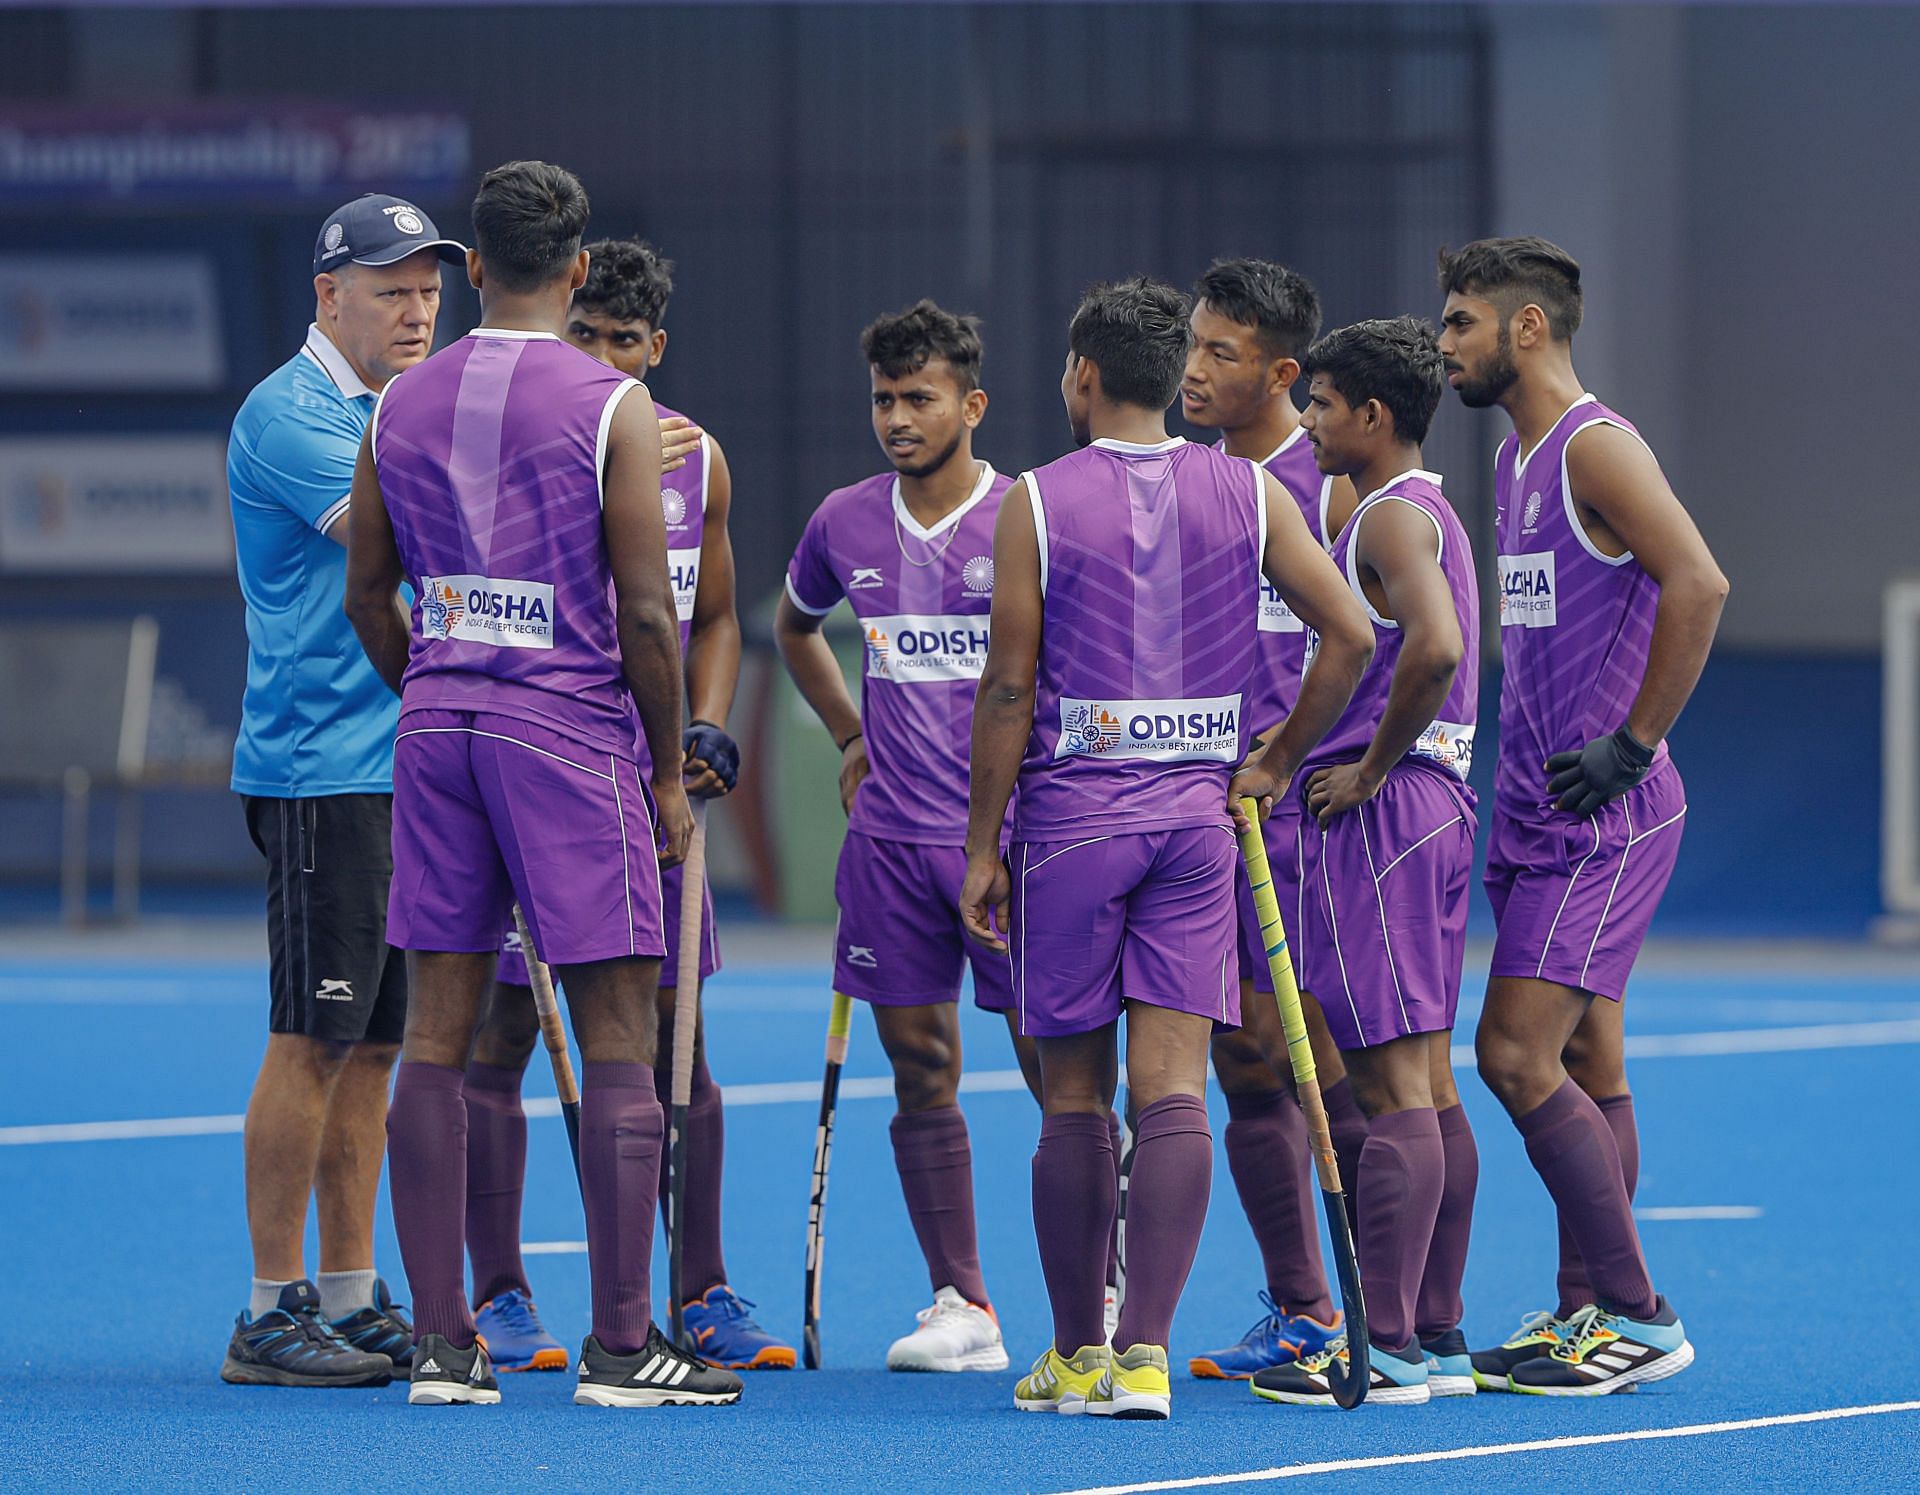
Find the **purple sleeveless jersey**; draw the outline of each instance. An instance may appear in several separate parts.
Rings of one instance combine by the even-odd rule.
[[[1069,835],[1229,825],[1225,795],[1232,768],[1243,758],[1245,706],[1254,665],[1265,506],[1254,463],[1175,438],[1151,448],[1103,439],[1025,476],[1039,542],[1044,611],[1033,730],[1020,772],[1015,822],[1017,840],[1056,840]]]
[[[1501,638],[1504,673],[1500,710],[1500,749],[1495,776],[1496,803],[1507,815],[1538,821],[1556,814],[1546,788],[1545,762],[1553,753],[1576,748],[1621,726],[1645,676],[1659,587],[1631,554],[1612,558],[1595,548],[1579,521],[1567,474],[1566,448],[1574,436],[1591,425],[1610,424],[1638,437],[1635,427],[1587,394],[1567,410],[1531,454],[1520,455],[1518,434],[1509,434],[1495,461]],[[1656,751],[1656,767],[1669,756],[1663,742]]]
[[[372,449],[400,555],[417,592],[401,714],[424,709],[486,712],[538,723],[627,757],[635,736],[616,634],[609,563],[600,516],[606,433],[617,401],[639,384],[551,335],[482,328],[389,383],[374,417]]]
[[[1284,721],[1297,700],[1307,656],[1307,625],[1288,606],[1275,587],[1262,576],[1259,583],[1260,603],[1255,673],[1246,714],[1249,738]],[[1262,464],[1299,507],[1310,533],[1325,548],[1332,543],[1325,526],[1332,479],[1320,472],[1304,427],[1298,427]]]
[[[967,821],[971,722],[977,684],[987,656],[993,581],[992,539],[1001,498],[1012,482],[985,464],[967,501],[931,529],[922,528],[906,508],[895,474],[879,475],[829,494],[811,518],[789,566],[786,591],[797,608],[822,617],[846,597],[866,636],[861,718],[871,772],[855,799],[848,829],[878,839],[934,845],[963,846]]]
[[[661,483],[669,575],[674,593],[683,661],[688,649],[700,571],[711,468],[711,446],[704,434],[698,448],[687,457],[684,467],[662,476]],[[651,756],[636,714],[634,724],[635,752],[643,773],[651,773]],[[656,415],[663,420],[683,413],[656,403]]]
[[[1303,793],[1311,768],[1329,763],[1358,761],[1367,751],[1384,712],[1404,639],[1399,627],[1379,616],[1361,588],[1354,545],[1362,521],[1378,505],[1399,500],[1428,516],[1435,526],[1436,554],[1451,591],[1464,646],[1461,661],[1439,713],[1417,741],[1407,757],[1445,769],[1463,783],[1469,772],[1477,717],[1479,636],[1478,582],[1469,539],[1441,489],[1438,474],[1415,470],[1400,475],[1362,501],[1334,541],[1332,555],[1367,612],[1373,631],[1376,649],[1342,717],[1309,755],[1295,781]]]

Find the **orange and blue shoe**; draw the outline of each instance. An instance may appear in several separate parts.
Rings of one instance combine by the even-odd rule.
[[[754,1306],[723,1283],[713,1286],[701,1297],[683,1305],[683,1318],[689,1347],[710,1364],[732,1370],[793,1369],[797,1362],[796,1350],[757,1324],[747,1311]]]
[[[1308,1317],[1289,1313],[1264,1290],[1259,1296],[1268,1314],[1249,1328],[1240,1341],[1230,1347],[1190,1358],[1190,1375],[1205,1379],[1250,1379],[1259,1371],[1310,1359],[1326,1352],[1343,1336],[1342,1316],[1336,1309],[1329,1324]]]
[[[486,1301],[475,1310],[475,1326],[486,1347],[494,1370],[501,1373],[531,1371],[565,1371],[569,1364],[568,1351],[545,1329],[529,1294],[511,1288]]]

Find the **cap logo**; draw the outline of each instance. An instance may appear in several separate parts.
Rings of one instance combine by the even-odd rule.
[[[325,230],[324,241],[326,251],[330,253],[339,249],[344,239],[344,229],[341,223],[336,221],[328,224]]]
[[[421,220],[415,213],[403,209],[396,214],[393,221],[397,228],[407,234],[418,235],[424,232],[424,226]]]

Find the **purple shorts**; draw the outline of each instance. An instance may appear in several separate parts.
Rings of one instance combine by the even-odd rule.
[[[626,956],[657,957],[663,953],[660,876],[655,851],[652,805],[635,763],[535,723],[488,713],[420,709],[402,716],[395,746],[393,877],[389,894],[388,941],[399,948],[432,951],[496,951],[517,899],[544,959],[561,966]]]
[[[1391,770],[1376,796],[1354,810],[1338,815],[1324,831],[1311,816],[1302,818],[1304,927],[1300,935],[1300,984],[1316,996],[1331,1035],[1342,1051],[1374,1046],[1408,1035],[1449,1030],[1454,1024],[1461,982],[1475,823],[1472,793],[1444,771],[1405,762]]]
[[[1009,852],[1012,886],[1010,943],[1021,1033],[1033,1036],[1061,1036],[1094,1031],[1120,1017],[1123,999],[1203,1016],[1229,1027],[1240,1023],[1233,888],[1239,859],[1233,832],[1216,825],[1055,841],[1015,841]]]
[[[1000,1012],[1013,1007],[1009,956],[984,947],[965,933],[957,909],[967,861],[962,847],[880,839],[850,830],[845,838],[835,877],[835,894],[840,912],[835,938],[835,991],[876,1005],[917,1006],[958,1000],[964,967],[972,967],[975,1005]]]
[[[1301,916],[1300,860],[1303,817],[1296,802],[1291,797],[1276,803],[1274,813],[1263,823],[1263,834],[1283,929],[1290,947],[1298,945]],[[1238,929],[1239,979],[1252,981],[1256,991],[1272,996],[1274,989],[1249,880],[1243,875],[1236,877]]]
[[[1491,976],[1536,978],[1620,1001],[1655,911],[1676,864],[1686,810],[1684,783],[1670,760],[1647,779],[1589,819],[1559,813],[1544,821],[1520,820],[1496,811],[1484,884],[1497,921]]]
[[[663,926],[665,950],[660,973],[660,989],[673,991],[678,981],[678,940],[683,867],[665,868],[660,874],[663,899]],[[700,979],[704,982],[721,968],[722,962],[715,929],[713,902],[710,883],[703,888],[703,911],[701,933]],[[524,986],[530,984],[518,931],[509,926],[501,944],[496,979],[500,983]]]

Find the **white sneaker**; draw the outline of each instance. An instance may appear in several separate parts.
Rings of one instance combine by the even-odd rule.
[[[1103,1319],[1105,1336],[1110,1346],[1119,1320],[1121,1304],[1117,1288],[1111,1284],[1105,1287],[1103,1305]]]
[[[970,1303],[950,1285],[937,1290],[933,1305],[917,1314],[917,1329],[893,1343],[887,1355],[887,1368],[892,1371],[944,1372],[1006,1370],[1009,1363],[998,1324],[990,1310]]]

